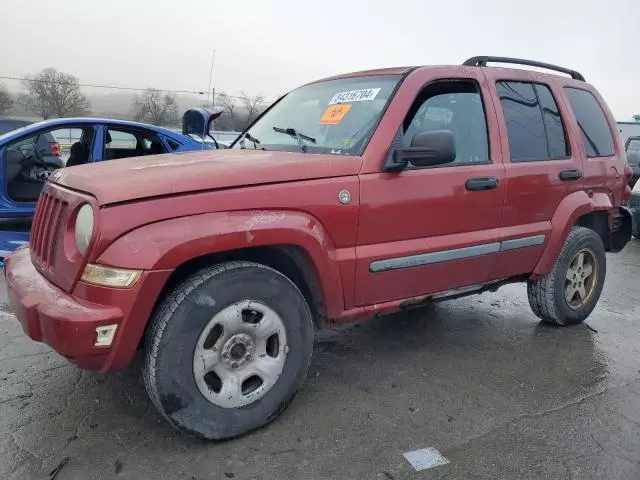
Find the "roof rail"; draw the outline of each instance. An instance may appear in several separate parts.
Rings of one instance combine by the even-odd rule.
[[[512,64],[524,65],[547,69],[563,73],[568,75],[575,80],[585,81],[584,75],[576,71],[551,64],[529,60],[516,58],[492,56],[476,56],[470,58],[462,64],[466,66],[479,66],[483,67],[487,65],[488,62]]]

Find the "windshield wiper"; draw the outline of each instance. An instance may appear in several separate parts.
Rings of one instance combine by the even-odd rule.
[[[302,142],[305,140],[311,143],[316,143],[316,139],[312,137],[302,134],[298,132],[293,128],[289,127],[290,128],[282,128],[273,126],[273,129],[275,132],[282,133],[289,135],[296,138],[301,152],[306,153],[308,147]]]
[[[260,144],[260,142],[257,138],[252,136],[249,132],[246,132],[242,137],[240,140],[243,149],[244,147],[244,140],[245,138],[253,143],[254,147],[254,149],[257,149],[257,144]]]

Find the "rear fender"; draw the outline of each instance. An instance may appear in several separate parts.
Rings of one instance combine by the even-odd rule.
[[[595,192],[589,195],[584,191],[577,191],[567,196],[561,201],[552,218],[551,223],[551,233],[544,251],[540,259],[533,272],[534,275],[543,275],[550,272],[556,259],[560,252],[571,230],[579,218],[585,214],[597,211],[609,211],[613,209],[613,205],[609,195],[602,192]]]
[[[344,311],[344,301],[341,278],[338,265],[335,261],[336,253],[333,242],[320,222],[309,214],[288,210],[218,212],[167,220],[143,226],[127,233],[116,240],[99,256],[96,263],[110,266],[146,270],[173,270],[187,261],[205,255],[240,249],[273,245],[294,245],[304,250],[315,264],[320,281],[327,314],[331,319]]]
[[[607,251],[618,253],[624,248],[631,239],[633,232],[633,217],[631,211],[622,205],[613,216],[612,214],[612,224],[609,233]]]

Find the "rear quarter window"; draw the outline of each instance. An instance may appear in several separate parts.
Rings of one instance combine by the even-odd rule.
[[[166,138],[166,140],[171,149],[175,151],[175,150],[179,149],[181,145],[176,141],[172,139],[168,138]]]
[[[611,156],[615,155],[613,138],[605,115],[593,94],[585,90],[571,87],[563,87],[575,116],[580,130],[583,143],[587,157],[602,157]]]

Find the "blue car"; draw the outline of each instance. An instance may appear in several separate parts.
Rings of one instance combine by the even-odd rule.
[[[56,169],[108,160],[176,152],[181,152],[224,147],[207,139],[211,122],[220,115],[220,111],[215,112],[204,109],[194,109],[186,112],[183,117],[183,133],[148,124],[110,119],[86,118],[67,118],[43,121],[10,131],[0,136],[0,256],[0,260],[21,245],[28,242],[32,219],[40,192],[49,175]],[[57,142],[52,155],[51,142]]]

